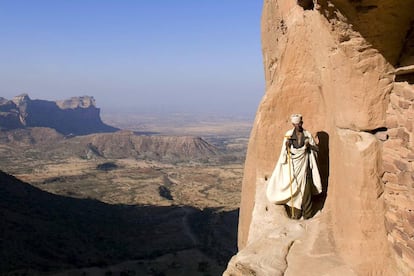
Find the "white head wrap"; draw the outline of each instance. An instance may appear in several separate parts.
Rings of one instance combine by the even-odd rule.
[[[302,120],[302,115],[300,114],[292,114],[291,116],[291,120],[292,124],[299,124]]]

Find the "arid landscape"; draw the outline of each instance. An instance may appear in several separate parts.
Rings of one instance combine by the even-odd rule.
[[[414,275],[414,1],[328,0],[194,1],[90,1],[24,1],[1,1],[0,18],[2,25],[0,96],[0,276],[225,276]],[[296,142],[311,135],[315,141],[299,155],[285,147],[284,139]]]
[[[1,270],[6,273],[16,272],[29,275],[143,275],[221,275],[229,259],[237,250],[237,227],[243,166],[251,122],[247,119],[211,117],[199,117],[177,114],[173,116],[127,114],[123,116],[108,115],[102,117],[105,123],[123,130],[110,133],[100,133],[78,136],[61,134],[51,128],[37,127],[0,131],[1,170],[31,185],[20,183],[33,193],[29,198],[21,198],[10,203],[3,202],[2,211],[18,213],[6,222],[2,231],[15,242],[4,241]],[[22,197],[7,187],[3,187],[10,195],[6,198]],[[31,218],[31,205],[36,206],[35,213]],[[17,182],[6,175],[7,181]]]

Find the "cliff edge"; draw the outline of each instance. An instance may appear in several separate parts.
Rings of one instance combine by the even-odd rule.
[[[15,97],[11,100],[0,98],[0,130],[7,130],[28,127],[47,127],[52,128],[65,135],[69,134],[80,135],[102,132],[113,132],[118,130],[117,128],[104,124],[100,117],[100,109],[96,107],[94,98],[89,96],[78,97],[74,97],[68,100],[59,101],[33,100],[26,94],[22,94]]]
[[[250,139],[245,166],[239,224],[239,252],[230,262],[224,275],[300,275],[306,271],[306,275],[411,275],[414,271],[414,179],[413,122],[414,80],[412,67],[414,63],[414,1],[358,1],[344,0],[322,1],[264,0],[261,25],[263,56],[266,85],[266,92],[259,106]],[[321,148],[319,164],[325,192],[318,198],[320,211],[310,220],[293,221],[287,218],[284,207],[270,204],[264,195],[267,180],[270,176],[277,160],[284,134],[290,127],[289,116],[293,113],[303,113],[305,128],[313,133]]]

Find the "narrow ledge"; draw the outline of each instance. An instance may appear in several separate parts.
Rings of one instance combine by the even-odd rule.
[[[406,66],[397,68],[394,72],[394,74],[398,76],[399,75],[404,75],[414,73],[414,65],[409,65],[411,66]]]

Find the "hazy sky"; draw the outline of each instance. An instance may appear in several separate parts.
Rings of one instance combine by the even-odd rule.
[[[262,0],[66,0],[0,0],[0,96],[10,99],[17,94],[26,93],[33,99],[59,100],[74,96],[89,95],[94,96],[103,113],[119,109],[140,112],[159,111],[240,114],[254,114],[264,91],[264,79],[260,40],[260,21]]]

